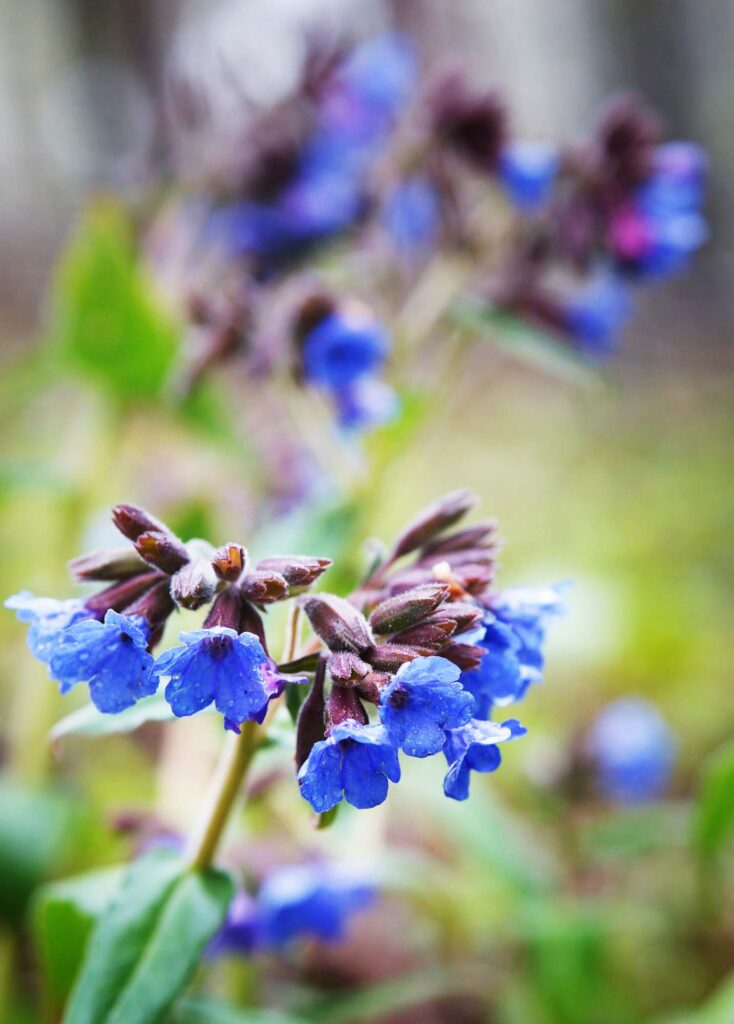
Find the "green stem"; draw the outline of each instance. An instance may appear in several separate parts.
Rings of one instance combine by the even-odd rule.
[[[230,735],[211,786],[200,828],[193,835],[189,845],[187,859],[194,870],[204,870],[210,866],[237,796],[260,741],[259,728],[256,723],[249,721],[243,725],[240,735]]]

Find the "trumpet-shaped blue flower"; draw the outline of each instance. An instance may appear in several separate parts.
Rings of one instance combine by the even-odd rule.
[[[486,773],[494,772],[500,766],[502,758],[497,744],[523,736],[527,730],[514,718],[501,723],[474,720],[459,729],[453,730],[447,734],[444,751],[449,767],[444,783],[444,792],[447,797],[460,801],[468,798],[469,794],[471,771]]]
[[[141,698],[156,693],[157,681],[152,671],[153,659],[147,650],[149,632],[145,621],[138,617],[128,617],[113,610],[107,610],[103,623],[93,618],[79,621],[64,630],[62,642],[58,644],[50,660],[52,676],[60,682],[62,694],[79,682],[88,682],[91,700],[100,711],[106,713],[117,713],[134,704]]]
[[[471,719],[475,704],[473,696],[464,689],[460,681],[461,670],[446,659],[436,656],[418,658],[403,665],[382,692],[379,713],[389,741],[410,756],[425,757],[440,752],[444,745],[446,731],[466,724]]]
[[[8,598],[4,603],[6,607],[16,612],[18,620],[29,624],[27,641],[30,651],[41,661],[48,664],[59,646],[64,641],[66,628],[91,616],[80,601],[76,599],[61,601],[52,598],[36,597],[25,590]]]
[[[385,330],[370,316],[357,310],[347,312],[337,311],[324,318],[305,336],[303,350],[303,362],[305,375],[307,379],[338,394],[342,390],[348,388],[360,379],[374,372],[385,359],[390,345]]]
[[[523,210],[532,210],[544,204],[548,199],[558,172],[559,160],[557,152],[550,146],[540,143],[516,141],[507,144],[500,155],[498,165],[500,180],[511,200]]]
[[[675,738],[670,728],[654,705],[642,699],[630,698],[617,701],[604,708],[593,724],[587,736],[587,749],[596,767],[598,787],[605,796],[622,803],[640,802],[658,797],[666,789],[675,762],[676,750]]]
[[[362,809],[377,806],[385,800],[388,790],[388,781],[399,782],[400,768],[397,751],[390,743],[383,726],[367,726],[351,721],[346,721],[334,727],[327,739],[316,743],[299,772],[298,779],[302,795],[317,813],[324,813],[340,802],[343,796],[354,807]]]
[[[504,706],[522,699],[531,684],[541,680],[544,661],[543,650],[548,626],[551,621],[562,614],[565,607],[562,584],[554,587],[519,587],[505,590],[495,600],[477,634],[473,632],[466,639],[487,649],[478,668],[466,671],[461,676],[462,685],[476,698],[475,717],[488,717],[493,705]]]
[[[269,660],[258,638],[250,632],[238,634],[234,629],[219,626],[180,634],[182,644],[158,656],[153,670],[156,676],[170,677],[164,694],[176,717],[183,717],[195,714],[213,703],[225,717],[225,724],[236,729],[239,723],[261,717],[273,692],[274,681],[268,671]]]
[[[390,421],[398,412],[399,401],[395,391],[386,384],[373,376],[363,377],[334,395],[339,424],[346,431],[368,430]]]

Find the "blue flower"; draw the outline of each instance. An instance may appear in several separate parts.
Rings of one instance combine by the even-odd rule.
[[[327,739],[317,742],[299,772],[298,779],[302,795],[317,813],[324,813],[340,802],[343,796],[353,806],[362,809],[376,806],[385,800],[388,790],[388,781],[399,782],[400,770],[397,750],[390,744],[383,726],[366,726],[348,720],[334,727]]]
[[[559,163],[558,154],[552,147],[539,143],[516,141],[506,145],[500,155],[498,166],[500,180],[512,201],[523,210],[534,209],[546,203],[556,179]]]
[[[427,178],[419,174],[400,183],[388,196],[382,214],[383,224],[392,242],[399,252],[408,257],[424,252],[432,247],[438,233],[440,217],[440,203],[436,190]]]
[[[444,751],[449,767],[444,783],[444,792],[447,797],[458,800],[468,799],[471,771],[486,773],[495,771],[501,765],[501,755],[497,745],[502,742],[517,738],[525,734],[527,730],[515,719],[507,720],[501,724],[473,719],[466,725],[447,734]]]
[[[213,703],[225,717],[225,723],[230,727],[237,727],[240,722],[261,717],[273,692],[268,659],[258,638],[250,632],[238,633],[233,629],[219,626],[179,634],[183,644],[163,653],[157,660],[153,670],[156,676],[167,676],[170,680],[165,689],[165,697],[177,717],[191,716]]]
[[[645,801],[659,796],[667,787],[676,757],[676,743],[673,733],[654,705],[639,698],[627,698],[612,703],[602,710],[587,734],[587,749],[596,767],[599,788],[605,796],[623,803]]]
[[[614,276],[605,275],[596,279],[576,294],[565,306],[564,317],[566,328],[585,351],[593,356],[602,357],[611,352],[621,331],[631,314],[631,304],[629,294],[624,285]]]
[[[113,610],[108,610],[102,623],[94,618],[76,622],[64,631],[63,642],[58,645],[50,660],[51,674],[61,683],[61,693],[67,692],[77,682],[89,682],[90,699],[100,711],[106,713],[117,713],[132,705],[141,698],[156,693],[157,681],[152,671],[153,659],[147,650],[149,632],[144,620],[137,617],[128,617]]]
[[[265,879],[256,897],[259,939],[262,945],[273,948],[281,948],[293,939],[306,934],[328,941],[338,941],[344,937],[349,922],[354,913],[367,907],[376,896],[376,887],[361,874],[338,864],[315,863],[283,867],[269,874]]]
[[[510,588],[498,594],[477,633],[473,632],[464,639],[487,649],[478,668],[462,672],[461,683],[476,699],[475,717],[488,717],[493,705],[504,706],[522,699],[531,683],[540,682],[544,661],[543,647],[549,622],[563,613],[565,606],[563,596],[564,584],[551,587],[530,588],[526,587]]]
[[[304,372],[307,379],[336,393],[351,386],[359,379],[372,373],[386,358],[389,345],[388,338],[384,330],[372,317],[358,309],[333,313],[321,320],[305,337],[303,351]]]
[[[379,714],[389,741],[410,756],[425,757],[439,752],[444,746],[446,731],[464,725],[471,719],[474,708],[474,697],[463,688],[460,680],[461,670],[443,657],[421,657],[403,665],[382,692]]]
[[[359,379],[334,395],[339,425],[345,430],[362,431],[378,427],[394,418],[399,408],[399,401],[395,391],[383,382],[371,376]]]
[[[56,651],[65,638],[65,630],[75,623],[90,617],[90,613],[86,610],[81,601],[75,599],[62,601],[50,598],[36,597],[26,590],[8,598],[4,603],[6,607],[16,612],[17,620],[30,624],[27,641],[30,652],[41,661],[48,664]]]
[[[207,954],[211,958],[229,954],[248,955],[254,952],[258,945],[258,915],[255,900],[243,890],[238,890],[231,902],[224,922],[209,944]]]

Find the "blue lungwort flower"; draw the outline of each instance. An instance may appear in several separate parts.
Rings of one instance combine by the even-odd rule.
[[[486,773],[494,772],[500,766],[502,758],[497,744],[523,736],[527,730],[515,719],[507,720],[501,724],[473,719],[466,725],[447,734],[444,751],[449,767],[444,783],[444,792],[446,796],[459,801],[468,799],[471,771]]]
[[[324,813],[340,802],[343,796],[353,806],[361,809],[375,807],[386,799],[389,781],[398,782],[401,776],[397,750],[390,742],[382,725],[367,726],[354,721],[345,721],[334,727],[326,739],[315,744],[299,772],[298,779],[302,795],[317,813]]]
[[[51,598],[37,597],[25,590],[8,598],[4,603],[6,607],[16,612],[17,620],[29,624],[27,643],[32,654],[41,661],[48,664],[59,646],[64,640],[67,628],[77,622],[90,617],[82,602],[76,599],[62,601]]]
[[[640,698],[624,698],[607,705],[596,718],[587,735],[587,749],[596,769],[599,790],[606,796],[621,803],[639,802],[652,799],[662,794],[668,785],[676,757],[676,741],[671,729],[653,704]]]

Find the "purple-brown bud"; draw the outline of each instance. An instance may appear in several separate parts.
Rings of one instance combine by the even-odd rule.
[[[456,643],[444,648],[441,652],[441,656],[455,664],[463,671],[477,668],[480,664],[482,658],[486,652],[486,649],[480,646]]]
[[[152,632],[156,631],[164,625],[170,615],[174,610],[175,606],[170,594],[170,588],[168,579],[160,579],[154,585],[132,603],[123,609],[126,616],[139,616],[147,622]]]
[[[218,578],[227,582],[233,583],[238,581],[247,563],[247,552],[241,545],[234,543],[229,543],[217,549],[212,556],[212,566]]]
[[[242,596],[258,605],[272,603],[282,600],[288,596],[289,590],[286,580],[279,572],[254,570],[245,574],[240,584]]]
[[[189,555],[185,545],[171,533],[158,531],[146,531],[139,536],[135,542],[135,549],[146,562],[168,575],[172,575],[189,562]]]
[[[86,599],[85,606],[92,613],[102,616],[110,609],[121,612],[125,609],[157,582],[161,579],[160,574],[156,572],[147,572],[137,576],[112,585]]]
[[[497,521],[489,520],[436,539],[427,544],[421,552],[421,559],[436,556],[442,559],[454,553],[486,546],[487,542],[493,537],[498,528]]]
[[[421,623],[395,634],[392,639],[397,644],[407,646],[415,646],[437,650],[445,646],[451,636],[457,632],[457,622],[447,619],[439,622],[429,623]]]
[[[140,574],[146,570],[146,566],[135,551],[128,548],[115,550],[104,550],[80,556],[70,561],[68,565],[74,579],[81,581],[94,581],[123,580]]]
[[[171,594],[176,603],[182,607],[190,610],[194,610],[211,601],[216,592],[218,581],[210,561],[202,557],[197,557],[182,568],[171,578]]]
[[[355,689],[350,686],[345,686],[335,683],[332,688],[326,703],[327,723],[327,734],[334,727],[346,721],[355,721],[367,725],[368,717]]]
[[[476,504],[477,498],[470,490],[462,489],[447,494],[429,506],[408,525],[396,542],[392,558],[400,557],[422,547],[460,519]]]
[[[371,671],[369,674],[355,684],[356,691],[361,698],[366,701],[373,704],[379,704],[381,697],[381,690],[392,680],[392,675],[387,672]]]
[[[328,658],[328,672],[333,681],[347,685],[363,679],[370,671],[370,665],[351,652],[337,652]]]
[[[295,761],[297,770],[305,763],[314,744],[324,739],[326,726],[325,719],[325,705],[324,686],[326,662],[322,659],[319,663],[316,670],[313,684],[309,693],[300,708],[296,725]]]
[[[438,138],[482,172],[488,175],[493,170],[506,137],[507,116],[505,103],[498,91],[491,89],[478,89],[469,82],[461,68],[452,68],[437,77],[429,87],[427,102],[431,126]]]
[[[432,612],[449,597],[450,587],[443,583],[432,583],[416,587],[382,601],[372,612],[370,618],[370,624],[375,633],[386,634],[407,628],[419,622]]]
[[[291,589],[309,587],[332,563],[330,559],[305,556],[281,556],[263,559],[256,564],[256,570],[269,570],[282,574]]]
[[[121,533],[131,541],[136,541],[141,534],[147,532],[155,532],[166,533],[170,532],[165,525],[140,507],[129,504],[118,504],[112,508],[113,523]]]
[[[364,656],[375,669],[388,672],[396,672],[404,664],[411,661],[420,656],[426,656],[435,652],[428,648],[421,648],[409,647],[391,643],[375,645],[375,646],[364,652]]]
[[[203,628],[214,628],[219,626],[233,629],[239,632],[242,609],[242,601],[238,589],[230,585],[217,595],[203,624]]]
[[[342,598],[329,594],[322,594],[312,596],[304,600],[302,606],[314,630],[332,652],[347,651],[359,654],[372,645],[373,641],[368,624],[363,615],[352,605]]]

